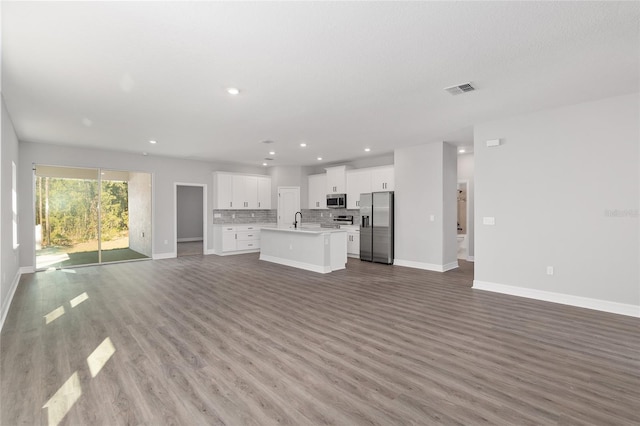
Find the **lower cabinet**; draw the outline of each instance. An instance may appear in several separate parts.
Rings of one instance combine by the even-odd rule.
[[[360,235],[359,231],[347,231],[347,255],[350,257],[354,257],[359,258],[360,254]]]
[[[252,251],[258,251],[260,247],[260,225],[234,225],[230,226],[214,226],[214,252],[220,255],[245,253]]]

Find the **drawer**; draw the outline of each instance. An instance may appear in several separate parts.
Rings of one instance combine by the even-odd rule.
[[[238,231],[236,235],[237,235],[237,240],[240,241],[259,241],[260,239],[260,233],[259,229],[254,231]]]
[[[260,240],[238,240],[236,243],[236,249],[239,250],[259,249],[260,247]]]
[[[236,231],[236,227],[230,226],[223,226],[222,229],[223,232],[234,232]]]
[[[255,225],[239,225],[235,227],[236,232],[237,231],[259,231],[260,229],[260,227]]]

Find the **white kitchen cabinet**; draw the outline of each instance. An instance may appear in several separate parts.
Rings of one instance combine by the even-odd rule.
[[[394,191],[394,166],[387,166],[389,167],[371,168],[372,175],[372,179],[371,183],[373,192],[380,191]]]
[[[242,210],[271,209],[271,177],[267,176],[245,175],[232,173],[218,172],[214,172],[214,209]]]
[[[257,177],[253,176],[237,175],[233,175],[232,181],[233,203],[233,209],[257,209],[258,189]]]
[[[222,252],[236,251],[236,234],[235,227],[222,227]]]
[[[347,192],[346,187],[346,166],[337,166],[335,167],[326,168],[326,194],[341,194]]]
[[[258,194],[257,207],[259,209],[271,209],[271,177],[257,177],[257,196]]]
[[[361,193],[368,193],[372,191],[372,172],[368,169],[361,169],[357,170],[352,170],[347,172],[347,209],[359,209],[360,207],[359,202]]]
[[[225,255],[255,252],[260,249],[260,228],[265,225],[253,224],[247,224],[243,225],[214,225],[214,253],[220,255]]]
[[[360,235],[359,231],[347,231],[347,255],[351,257],[359,257],[360,253]]]
[[[327,193],[326,190],[327,186],[326,181],[326,174],[319,174],[315,175],[308,175],[308,209],[326,209],[326,197]]]
[[[232,181],[233,175],[228,174],[214,173],[214,209],[231,209],[233,206],[233,183]]]

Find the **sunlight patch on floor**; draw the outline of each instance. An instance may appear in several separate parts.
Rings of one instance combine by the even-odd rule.
[[[87,361],[92,377],[96,377],[96,376],[115,352],[115,349],[109,337],[107,337],[92,353],[87,359]]]
[[[73,308],[75,307],[86,300],[90,298],[89,297],[86,292],[83,292],[83,293],[71,300],[70,301],[71,307]]]
[[[60,306],[44,316],[46,323],[44,324],[48,324],[52,322],[61,316],[65,313],[65,310],[63,306]]]
[[[42,408],[47,408],[48,420],[48,426],[57,426],[69,411],[82,394],[80,382],[77,371],[73,373],[73,374],[47,402]]]

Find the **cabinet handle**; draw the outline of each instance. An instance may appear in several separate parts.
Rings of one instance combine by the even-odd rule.
[[[235,234],[235,238],[237,241],[237,234]]]
[[[251,234],[246,235],[249,237],[253,237],[253,235]]]
[[[232,202],[230,201],[229,205],[230,203],[230,207],[232,207]]]
[[[261,207],[261,202],[258,202],[258,207]]]

